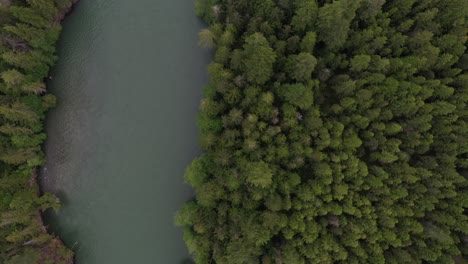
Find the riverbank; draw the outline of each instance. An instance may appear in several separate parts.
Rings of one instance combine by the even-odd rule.
[[[60,238],[54,234],[54,236],[46,247],[42,249],[42,253],[43,257],[39,258],[38,264],[45,263],[45,260],[51,260],[50,256],[57,256],[53,259],[53,263],[74,264],[74,254],[68,249]],[[58,14],[56,18],[56,23],[62,24],[66,17],[71,13],[73,9],[80,0],[72,0],[71,4],[63,8]],[[44,227],[44,232],[48,234],[53,234],[47,228],[44,222],[44,211],[40,210],[38,213],[37,220],[40,225]],[[34,177],[34,181],[37,185],[39,190],[39,194],[43,194],[40,183],[38,177]]]
[[[37,169],[45,162],[41,146],[46,137],[42,129],[47,110],[55,106],[55,96],[46,93],[46,86],[44,82],[48,75],[49,70],[55,62],[55,45],[61,30],[60,23],[77,1],[63,1],[56,5],[52,1],[47,5],[29,5],[29,2],[16,1],[0,7],[1,16],[0,25],[0,95],[1,99],[0,110],[0,131],[2,139],[1,145],[0,164],[2,171],[0,175],[0,237],[0,263],[43,263],[66,264],[73,263],[73,253],[56,237],[48,233],[42,219],[42,213],[49,208],[58,209],[59,204],[55,197],[48,193],[41,194],[37,178]]]
[[[59,12],[57,18],[56,16],[56,21],[59,23],[63,23],[64,19],[71,13],[73,9],[80,1],[81,0],[71,0],[71,3],[67,6],[66,6]]]

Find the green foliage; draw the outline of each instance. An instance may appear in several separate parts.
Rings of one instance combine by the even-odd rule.
[[[292,17],[291,26],[298,32],[302,32],[306,30],[312,30],[314,27],[315,22],[317,15],[318,10],[318,6],[315,0],[311,0],[313,1],[305,1],[300,4],[298,8],[295,9],[295,14],[293,18]]]
[[[9,260],[4,263],[7,264],[22,264],[37,263],[37,262],[39,259],[39,254],[40,254],[39,250],[31,248],[27,248],[21,253],[15,256],[14,256]]]
[[[308,31],[310,32],[307,32],[301,42],[301,49],[303,52],[307,52],[312,54],[316,43],[316,33],[312,31]]]
[[[196,188],[202,185],[205,181],[207,176],[204,168],[203,159],[204,158],[200,157],[193,161],[189,167],[187,169],[185,173],[185,177],[186,181],[194,187]]]
[[[312,73],[317,63],[317,59],[309,53],[299,53],[301,54],[291,56],[288,60],[287,66],[287,70],[291,79],[301,82],[309,80]]]
[[[215,21],[215,20],[217,16],[217,8],[215,7],[217,2],[219,2],[219,0],[195,0],[195,11],[197,15],[198,16],[202,18],[207,22],[211,23],[211,22]]]
[[[298,107],[304,110],[308,109],[312,106],[313,102],[313,91],[312,87],[301,84],[285,84],[278,89],[278,93],[280,97],[286,102],[290,104]]]
[[[255,33],[255,34],[248,36],[245,41],[243,53],[243,67],[244,67],[246,76],[248,81],[254,84],[263,84],[269,80],[273,71],[273,65],[276,59],[276,54],[270,46],[267,40],[263,35],[259,33]]]
[[[459,263],[468,258],[468,218],[467,213],[468,187],[468,83],[466,45],[466,18],[468,2],[461,0],[439,1],[393,0],[338,0],[219,1],[220,15],[210,22],[216,44],[215,60],[209,68],[211,80],[202,102],[199,123],[204,154],[190,165],[185,176],[196,192],[194,200],[184,205],[176,217],[176,223],[184,229],[186,243],[196,263]],[[5,76],[9,83],[8,89],[21,84],[23,76],[14,73]],[[30,133],[15,126],[0,127],[2,133]]]
[[[247,182],[253,185],[254,186],[264,188],[268,187],[272,182],[272,172],[267,163],[261,161],[259,162],[249,162],[240,165]]]
[[[351,61],[351,70],[356,72],[360,72],[367,69],[371,61],[371,57],[368,55],[356,55]]]
[[[339,49],[346,42],[351,22],[355,15],[355,11],[359,6],[361,0],[351,1],[339,0],[328,3],[319,9],[317,23],[317,27],[318,37],[329,49],[334,50]]]
[[[45,111],[55,105],[55,96],[47,95],[44,81],[55,60],[55,43],[58,38],[61,28],[58,21],[70,7],[72,1],[36,0],[12,1],[12,6],[0,8],[0,78],[0,263],[10,264],[19,263],[29,264],[40,263],[70,263],[73,257],[73,253],[45,231],[40,218],[40,212],[50,208],[57,210],[59,205],[55,197],[50,194],[39,195],[37,185],[35,181],[37,168],[45,162],[40,148],[47,136],[42,132]]]
[[[199,44],[201,47],[208,48],[213,48],[215,45],[215,38],[214,34],[211,30],[207,29],[204,29],[199,32]]]

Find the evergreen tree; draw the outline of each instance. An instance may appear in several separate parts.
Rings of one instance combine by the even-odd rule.
[[[466,213],[468,165],[468,129],[466,55],[466,18],[468,2],[461,0],[436,1],[400,0],[344,0],[242,1],[198,1],[206,5],[200,14],[215,28],[216,57],[209,69],[211,80],[201,107],[200,124],[204,154],[187,169],[186,178],[196,191],[195,199],[184,206],[176,217],[177,224],[183,227],[187,244],[197,263],[456,263],[467,258],[468,217]],[[205,18],[212,10],[223,10],[218,17]]]
[[[45,111],[55,105],[55,97],[47,95],[44,81],[48,74],[50,68],[55,61],[55,44],[61,29],[58,22],[71,5],[71,1],[43,0],[12,1],[9,7],[0,7],[0,172],[0,263],[10,264],[19,263],[71,263],[74,254],[60,242],[47,233],[40,220],[40,212],[50,208],[58,209],[56,198],[49,194],[38,196],[38,187],[35,181],[37,167],[44,163],[41,146],[46,137],[42,131]]]

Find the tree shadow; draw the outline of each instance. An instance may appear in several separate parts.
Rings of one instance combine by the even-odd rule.
[[[195,264],[195,263],[191,258],[187,258],[183,260],[179,263],[182,264]]]

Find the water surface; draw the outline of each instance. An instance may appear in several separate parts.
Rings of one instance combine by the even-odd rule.
[[[45,190],[55,192],[63,201],[63,209],[47,218],[52,230],[77,252],[77,264],[178,264],[188,257],[181,231],[172,224],[175,212],[193,193],[183,182],[182,175],[187,164],[198,154],[195,120],[203,86],[206,82],[206,66],[210,59],[209,53],[197,47],[197,33],[203,26],[194,14],[191,0],[81,0],[64,24],[58,50],[59,60],[53,72],[49,90],[58,97],[58,106],[49,113],[47,123],[48,140],[46,144],[47,163],[42,172],[42,184]]]

